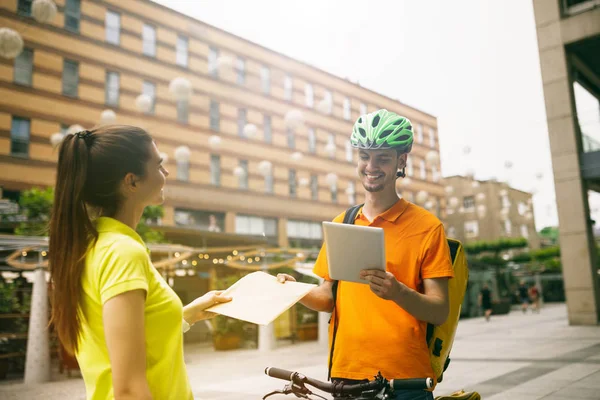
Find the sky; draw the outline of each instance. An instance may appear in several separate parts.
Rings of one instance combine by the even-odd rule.
[[[534,191],[534,213],[537,229],[558,224],[550,153],[532,0],[368,0],[306,0],[300,1],[246,0],[153,0],[159,3],[254,42],[354,82],[436,116],[438,120],[442,175],[449,176],[473,171],[476,179],[508,179],[511,186],[521,190]]]

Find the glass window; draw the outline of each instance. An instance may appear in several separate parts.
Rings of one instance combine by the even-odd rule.
[[[344,98],[343,105],[343,118],[346,120],[350,120],[351,118],[351,106],[350,99],[348,98]]]
[[[350,141],[346,141],[345,143],[346,149],[346,161],[351,162],[355,161],[353,159],[354,151],[352,145]]]
[[[465,211],[473,211],[475,208],[475,200],[474,196],[467,196],[463,198],[463,206]]]
[[[294,149],[295,147],[295,133],[293,129],[291,128],[286,128],[287,144],[289,148]]]
[[[244,59],[240,57],[238,57],[236,61],[237,73],[237,83],[241,85],[245,84],[246,79],[246,68],[245,64],[246,64]]]
[[[573,88],[578,125],[582,140],[583,152],[589,152],[600,151],[600,99],[578,81],[573,82]]]
[[[313,128],[309,128],[308,131],[308,149],[309,153],[315,154],[316,152],[316,136],[315,131]]]
[[[338,182],[334,183],[330,186],[331,197],[331,201],[335,203],[337,203],[338,199],[338,192],[337,183]]]
[[[176,161],[176,176],[177,180],[184,181],[189,181],[189,161]]]
[[[511,221],[507,219],[507,220],[504,221],[504,230],[506,235],[511,235],[512,231],[512,225]]]
[[[256,235],[261,235],[263,234],[268,237],[273,237],[277,236],[277,220],[273,218],[266,218],[253,216],[241,215],[237,214],[235,221],[235,229],[237,234]]]
[[[14,67],[14,82],[18,84],[29,86],[33,85],[32,84],[33,64],[33,50],[26,48],[24,48],[20,54],[15,58]]]
[[[424,160],[420,160],[420,174],[422,179],[427,179],[427,174],[426,170],[425,161]]]
[[[211,184],[216,186],[220,186],[221,182],[221,166],[220,157],[219,155],[211,154],[210,157],[210,168]]]
[[[109,10],[107,10],[105,17],[105,38],[107,42],[112,44],[119,45],[120,43],[120,14]]]
[[[244,128],[247,123],[247,110],[242,108],[243,109],[238,109],[238,135],[241,137],[245,137],[244,130]]]
[[[239,162],[239,166],[242,170],[243,171],[238,180],[239,186],[242,189],[248,189],[249,187],[248,166],[248,161],[246,160],[240,160]]]
[[[264,139],[266,143],[272,143],[272,121],[271,116],[265,114],[264,119]]]
[[[107,71],[106,75],[105,92],[105,103],[108,105],[117,106],[119,105],[120,89],[120,76],[118,72]]]
[[[31,16],[31,14],[32,4],[33,0],[18,0],[17,7],[17,12],[19,15],[30,16]]]
[[[188,67],[188,57],[189,59],[188,50],[188,38],[180,35],[178,35],[176,45],[176,64],[183,67]]]
[[[311,174],[310,178],[311,198],[313,200],[318,200],[318,188],[319,190],[318,183],[318,176],[315,174]]]
[[[313,87],[311,84],[307,83],[305,87],[305,105],[312,108],[314,105],[314,96]]]
[[[265,192],[268,193],[273,193],[274,191],[274,181],[273,172],[271,171],[270,173],[265,176]]]
[[[353,181],[349,181],[348,184],[348,198],[349,204],[353,205],[356,203],[355,184]]]
[[[360,103],[360,114],[363,115],[367,114],[367,105],[363,103]]]
[[[186,124],[188,123],[189,115],[189,104],[187,100],[178,100],[177,103],[177,118],[178,122]]]
[[[291,77],[292,76],[286,75],[284,79],[284,99],[290,101],[291,101],[293,97],[293,81]]]
[[[290,169],[288,178],[289,184],[289,194],[292,198],[297,196],[297,189],[296,170],[294,169]]]
[[[62,93],[67,96],[74,97],[78,96],[79,70],[79,63],[75,61],[65,59],[63,64],[62,87]]]
[[[147,56],[154,57],[156,56],[156,29],[152,26],[144,23],[142,33],[142,47],[143,45],[142,53]]]
[[[268,67],[264,66],[262,66],[260,70],[262,90],[264,94],[269,94],[270,92],[270,71]]]
[[[152,100],[150,109],[149,114],[153,114],[155,112],[156,90],[156,86],[154,83],[147,81],[143,81],[142,89],[142,93],[148,95],[151,99]]]
[[[30,120],[28,119],[17,117],[13,117],[11,127],[11,155],[21,157],[28,157],[29,150],[30,134]]]
[[[479,230],[478,221],[466,221],[464,224],[465,237],[468,238],[475,238],[479,236]]]
[[[429,143],[431,148],[435,148],[435,131],[433,128],[429,128],[428,130],[429,134]]]
[[[414,171],[413,168],[413,164],[412,159],[410,156],[407,158],[406,171],[406,175],[409,176],[413,176]]]
[[[417,143],[423,144],[423,125],[420,123],[418,123],[417,126]]]
[[[215,47],[210,47],[209,49],[208,60],[208,72],[210,76],[214,77],[218,77],[218,58],[219,54],[218,49],[214,48]]]
[[[528,230],[528,226],[524,224],[520,225],[521,237],[526,238],[528,238],[529,235]]]
[[[81,8],[80,0],[66,0],[64,12],[65,19],[64,24],[65,29],[75,33],[79,33],[80,28]]]
[[[220,112],[219,103],[216,101],[211,99],[210,104],[209,114],[210,120],[210,129],[214,131],[220,131]]]

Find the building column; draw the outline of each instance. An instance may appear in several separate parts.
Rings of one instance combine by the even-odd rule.
[[[258,350],[262,352],[267,352],[272,351],[274,348],[275,350],[276,342],[274,324],[273,322],[268,325],[259,325],[258,344]]]
[[[568,311],[568,320],[571,325],[596,325],[599,321],[600,300],[595,262],[595,249],[589,217],[589,207],[587,203],[587,190],[581,175],[578,144],[572,81],[569,73],[561,28],[559,1],[535,1],[535,14],[546,111],[553,167],[559,224],[559,236],[565,293]]]
[[[279,218],[278,221],[278,246],[282,248],[286,248],[289,247],[289,242],[287,232],[287,219],[285,218]]]
[[[48,284],[46,280],[46,273],[45,269],[40,267],[35,270],[34,274],[33,289],[29,322],[24,381],[25,385],[42,383],[50,380],[50,359],[48,329]]]
[[[161,219],[161,225],[168,226],[173,226],[175,225],[174,216],[174,208],[175,207],[167,205],[163,207],[163,216]]]
[[[237,213],[228,211],[225,215],[224,231],[227,233],[235,233],[235,224],[236,214]]]

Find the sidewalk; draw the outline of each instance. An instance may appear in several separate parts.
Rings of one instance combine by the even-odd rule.
[[[487,400],[521,400],[541,399],[552,400],[581,399],[598,399],[600,388],[600,327],[568,327],[566,317],[566,305],[548,305],[538,314],[523,314],[519,311],[513,311],[507,316],[495,316],[488,322],[481,318],[460,321],[452,353],[452,361],[443,381],[436,388],[435,395],[447,394],[459,389],[476,390]],[[260,399],[266,393],[283,387],[283,382],[265,376],[263,370],[269,365],[297,371],[318,379],[326,379],[327,350],[314,342],[283,346],[272,352],[262,353],[256,350],[241,350],[229,352],[215,352],[208,346],[191,345],[186,347],[186,361],[195,399],[233,400]],[[20,383],[0,383],[0,399],[34,399],[57,400],[86,398],[81,378],[72,378],[28,388]],[[296,397],[272,396],[273,400],[291,399]]]

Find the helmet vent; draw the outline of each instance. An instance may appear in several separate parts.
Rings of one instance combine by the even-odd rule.
[[[359,127],[358,130],[362,137],[366,137],[366,131],[361,127]]]
[[[380,138],[384,138],[390,135],[394,130],[395,129],[390,129],[383,131],[379,136]]]
[[[410,137],[410,136],[405,134],[405,135],[400,136],[397,140],[400,141],[405,141],[409,139]]]
[[[396,126],[401,124],[403,122],[401,121],[403,120],[399,119],[395,121],[392,125]]]
[[[380,121],[380,116],[378,115],[376,115],[372,122],[372,126],[373,128],[377,127]]]

